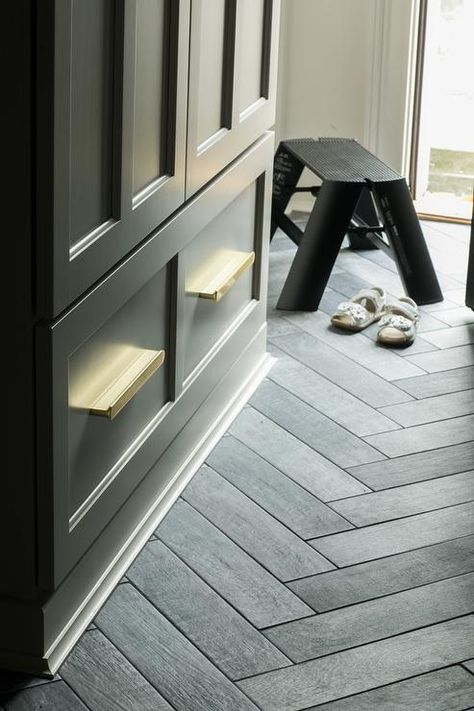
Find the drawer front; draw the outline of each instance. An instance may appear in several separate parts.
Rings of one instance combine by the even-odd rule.
[[[95,332],[75,349],[68,358],[68,464],[70,525],[74,526],[95,501],[102,490],[125,464],[136,441],[169,399],[168,376],[169,341],[169,302],[167,269],[161,271]]]
[[[258,194],[257,183],[253,183],[237,196],[228,207],[208,224],[181,254],[185,290],[183,315],[184,349],[184,379],[188,377],[232,325],[254,296],[253,282],[255,255],[260,253],[261,232],[258,228]]]
[[[127,502],[140,491],[151,468],[225,373],[225,367],[238,358],[238,350],[264,323],[268,241],[271,174],[273,155],[273,134],[268,133],[194,199],[147,239],[136,251],[76,305],[53,323],[44,322],[37,327],[37,407],[39,586],[48,590],[55,589]],[[194,269],[215,263],[216,251],[221,260],[217,282],[215,271],[207,270],[208,279],[198,285],[201,290],[211,285],[217,302],[185,293],[185,264]],[[164,496],[174,474],[157,466],[153,468],[155,484]],[[239,327],[238,348],[232,348],[231,332]],[[244,254],[249,263],[228,262]],[[223,352],[227,364],[213,365]]]
[[[191,23],[186,191],[187,199],[234,159],[274,123],[275,114],[277,52],[280,8],[280,0],[192,0]]]

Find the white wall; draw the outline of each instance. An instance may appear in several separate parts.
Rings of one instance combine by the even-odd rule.
[[[412,88],[411,81],[418,0],[282,0],[276,133],[278,138],[332,136],[355,138],[398,170],[406,174]],[[315,182],[306,177],[305,183]]]
[[[354,137],[361,141],[365,138],[367,100],[370,78],[370,46],[368,24],[372,24],[373,0],[282,0],[277,119],[277,132],[280,137],[310,137],[327,136]]]

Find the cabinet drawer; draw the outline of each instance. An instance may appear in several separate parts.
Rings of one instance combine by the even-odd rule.
[[[132,259],[51,326],[41,326],[38,330],[38,439],[40,470],[38,495],[40,531],[40,581],[44,587],[55,587],[82,556],[138,485],[176,433],[167,425],[165,416],[172,406],[171,378],[173,346],[171,336],[173,262],[156,269],[153,264],[143,268]]]
[[[182,254],[185,293],[183,315],[184,377],[187,378],[238,317],[253,297],[253,275],[256,253],[260,254],[259,245],[257,184],[253,183],[237,196],[226,209],[211,221],[192,241]]]
[[[68,465],[70,526],[74,526],[87,511],[103,490],[125,465],[140,436],[168,400],[169,310],[168,306],[167,269],[161,271],[93,334],[79,345],[68,357]]]

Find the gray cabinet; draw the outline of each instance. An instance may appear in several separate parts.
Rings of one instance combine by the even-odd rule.
[[[26,0],[12,6],[11,49],[26,54],[15,66],[15,85],[25,91],[11,94],[17,122],[2,117],[16,151],[11,173],[26,189],[11,191],[11,223],[15,236],[5,247],[18,356],[5,395],[12,425],[3,446],[14,456],[0,502],[0,666],[43,674],[54,672],[177,497],[267,371],[270,360],[266,354],[266,299],[273,144],[273,122],[278,0],[45,0],[36,16]]]

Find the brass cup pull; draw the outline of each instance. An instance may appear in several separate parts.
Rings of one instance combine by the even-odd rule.
[[[215,255],[211,261],[202,266],[198,272],[193,274],[186,288],[186,293],[201,298],[211,300],[216,303],[229,291],[243,273],[252,266],[255,260],[255,251],[249,253],[223,250]]]
[[[89,399],[85,402],[77,403],[74,406],[82,410],[87,410],[90,414],[107,418],[113,420],[150,378],[163,364],[165,357],[165,350],[154,351],[156,350],[130,348],[124,351],[128,361],[122,371],[98,392],[96,388],[93,395],[85,396]],[[130,356],[128,359],[128,351],[130,351]]]

